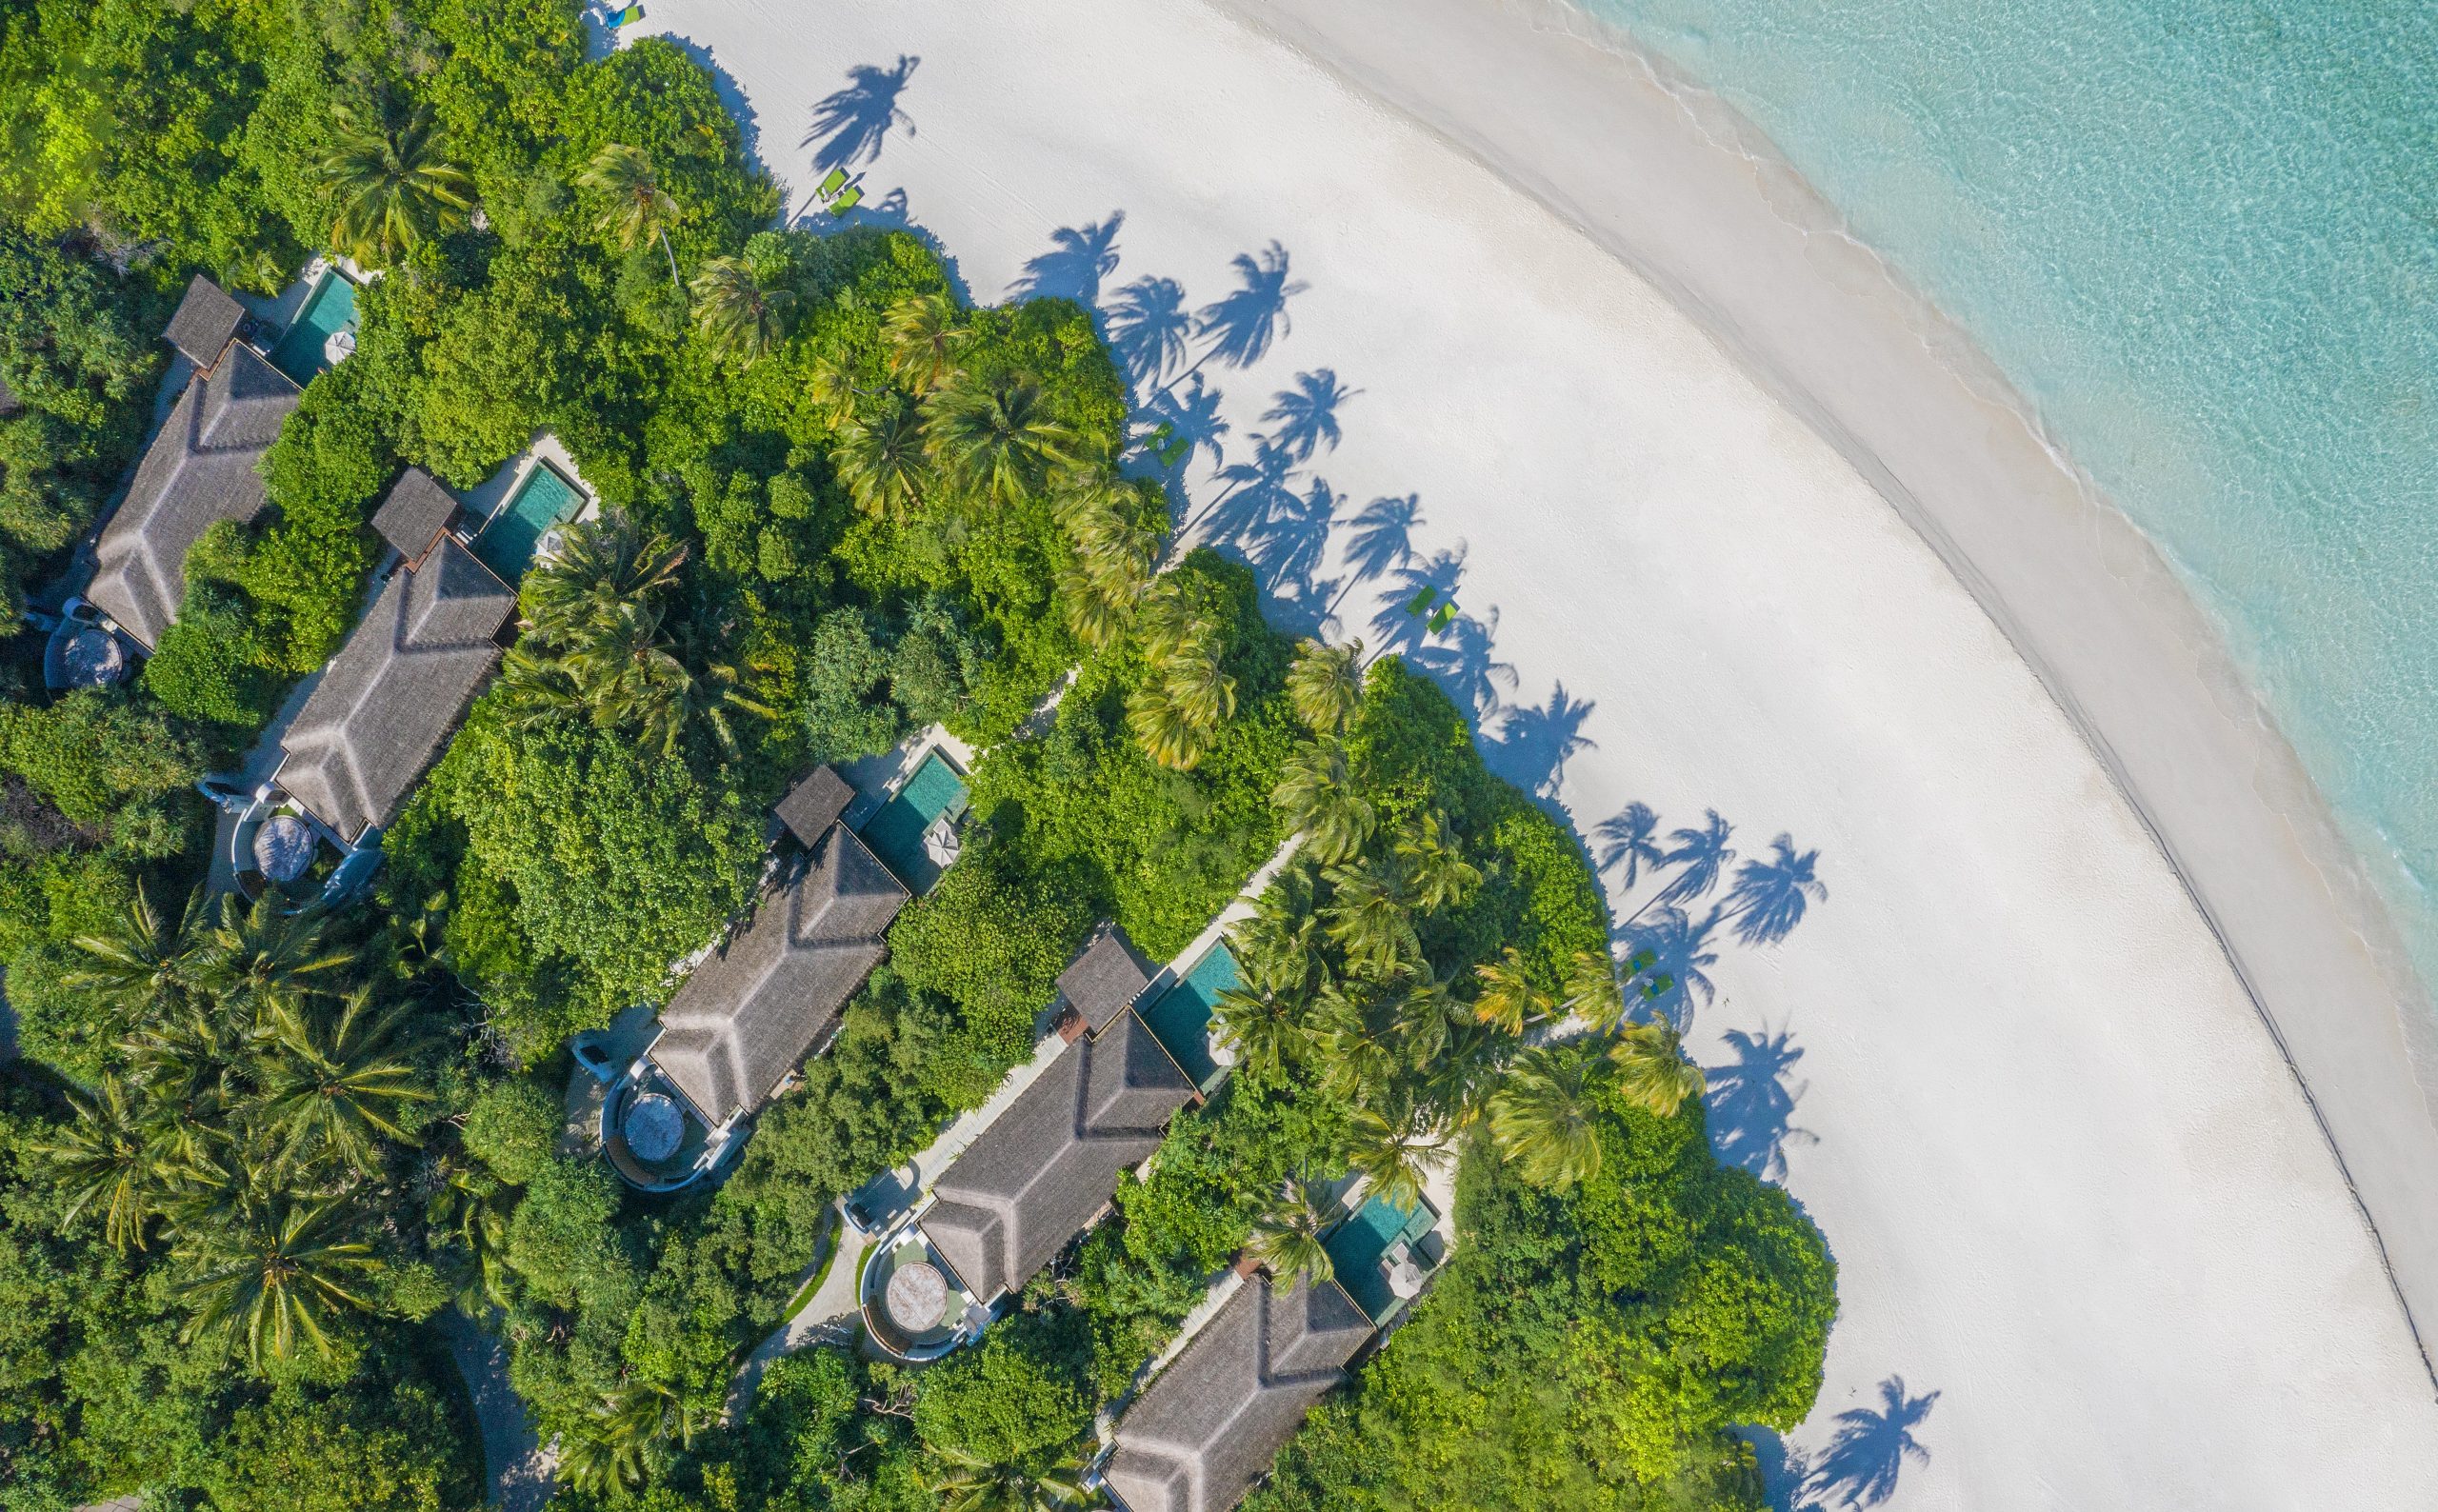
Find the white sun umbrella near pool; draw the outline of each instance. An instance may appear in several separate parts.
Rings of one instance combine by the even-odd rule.
[[[292,883],[304,875],[310,864],[316,841],[311,831],[303,820],[292,814],[277,814],[263,824],[254,835],[251,848],[257,868],[267,879],[279,884]]]

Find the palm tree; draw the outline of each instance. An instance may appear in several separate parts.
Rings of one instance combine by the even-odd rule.
[[[1810,902],[1825,901],[1828,889],[1813,876],[1818,850],[1796,853],[1790,835],[1781,833],[1772,841],[1772,857],[1766,861],[1747,861],[1738,870],[1727,902],[1725,917],[1733,920],[1737,938],[1747,945],[1776,944],[1799,925]]]
[[[577,179],[579,187],[601,193],[608,199],[595,224],[600,235],[627,251],[656,235],[667,255],[673,287],[683,289],[666,229],[679,214],[675,200],[661,188],[658,174],[646,151],[629,145],[612,143],[602,146]]]
[[[1161,529],[1128,517],[1117,485],[1103,471],[1066,474],[1055,499],[1055,507],[1075,546],[1082,566],[1109,595],[1130,600],[1151,582],[1163,537]]]
[[[130,1019],[143,1019],[164,1003],[173,1003],[197,986],[209,942],[210,919],[205,889],[199,886],[190,894],[182,915],[173,921],[156,910],[148,892],[139,885],[126,911],[105,933],[76,937],[74,944],[90,961],[65,978],[68,985],[93,991]]]
[[[279,1164],[294,1171],[308,1155],[326,1154],[360,1171],[372,1172],[379,1164],[378,1139],[408,1142],[412,1138],[400,1122],[409,1104],[430,1101],[410,1058],[415,1046],[403,1031],[409,1007],[403,1004],[376,1013],[369,985],[352,993],[330,1014],[283,1005],[273,1010],[267,1041],[260,1111],[280,1145]]]
[[[1288,1062],[1302,1055],[1306,1037],[1293,1005],[1277,993],[1232,988],[1222,991],[1213,1005],[1213,1015],[1226,1041],[1233,1046],[1244,1074],[1265,1080],[1277,1077]]]
[[[1616,1025],[1624,1017],[1625,1004],[1614,960],[1604,951],[1581,950],[1570,959],[1565,984],[1565,996],[1557,1011],[1561,1017],[1579,1016],[1595,1029],[1605,1031]]]
[[[629,1381],[608,1393],[573,1427],[560,1434],[558,1474],[576,1489],[606,1495],[643,1482],[650,1450],[667,1440],[669,1392],[652,1383]]]
[[[657,529],[645,530],[630,513],[613,507],[590,521],[569,526],[553,557],[528,574],[521,591],[521,610],[537,637],[547,645],[559,646],[617,614],[626,606],[650,597],[674,583],[689,549]]]
[[[958,357],[970,333],[956,325],[956,310],[950,298],[942,291],[907,296],[890,306],[881,325],[889,373],[919,397],[936,389],[959,373]]]
[[[1334,735],[1344,730],[1359,709],[1363,695],[1362,641],[1356,640],[1335,647],[1311,637],[1302,640],[1286,683],[1290,704],[1298,719],[1318,735]]]
[[[416,108],[396,127],[362,115],[345,104],[335,104],[330,146],[316,165],[315,177],[335,196],[338,206],[330,232],[332,247],[364,265],[385,266],[432,232],[455,229],[466,221],[472,185],[465,171],[444,161],[445,138],[425,109]]]
[[[698,725],[710,730],[723,754],[733,761],[741,752],[729,715],[734,710],[770,722],[783,718],[778,709],[754,697],[746,686],[746,670],[720,648],[734,629],[727,621],[711,627],[697,618],[682,625],[674,647],[680,663],[698,669],[671,687],[668,699],[656,706],[643,727],[646,740],[670,758],[676,754],[681,731]]]
[[[856,416],[858,398],[876,397],[887,389],[865,389],[856,381],[858,374],[842,357],[826,351],[815,355],[808,375],[807,389],[815,416],[825,428],[836,433]]]
[[[1154,679],[1140,686],[1127,697],[1128,723],[1147,754],[1155,762],[1173,770],[1188,771],[1197,766],[1208,750],[1209,728],[1196,721],[1171,694],[1168,683]]]
[[[1320,925],[1312,907],[1309,869],[1300,865],[1285,870],[1256,901],[1254,914],[1231,927],[1229,939],[1246,981],[1256,990],[1300,1001],[1307,999],[1317,987],[1323,970],[1319,947]]]
[[[1499,961],[1483,963],[1474,969],[1479,987],[1473,1005],[1476,1019],[1511,1036],[1521,1034],[1527,1025],[1547,1015],[1549,1005],[1546,997],[1532,982],[1517,947],[1509,944]]]
[[[628,603],[565,646],[557,664],[570,676],[596,726],[603,728],[644,726],[662,728],[668,706],[681,695],[691,675],[670,647],[662,610],[654,604]]]
[[[897,518],[918,509],[929,471],[920,421],[911,408],[900,403],[869,422],[851,415],[837,427],[832,460],[837,475],[861,511],[885,519]]]
[[[691,282],[698,326],[712,354],[749,366],[787,340],[796,296],[781,278],[763,277],[744,257],[723,256],[704,262]]]
[[[1184,595],[1176,578],[1164,576],[1156,581],[1136,612],[1137,646],[1146,664],[1156,666],[1166,662],[1182,646],[1201,632],[1203,623]]]
[[[1398,836],[1393,847],[1418,901],[1427,909],[1433,911],[1461,903],[1482,881],[1481,871],[1465,859],[1461,846],[1444,825],[1441,815],[1436,809],[1424,812]]]
[[[1328,934],[1346,952],[1349,965],[1385,977],[1401,962],[1419,953],[1419,945],[1410,914],[1410,899],[1400,876],[1373,862],[1367,860],[1328,868],[1322,875],[1333,889],[1332,899],[1321,912]]]
[[[1576,1045],[1551,1045],[1527,1050],[1489,1099],[1490,1128],[1498,1145],[1529,1182],[1547,1188],[1566,1188],[1597,1174],[1603,1159],[1597,1125],[1597,1094],[1603,1080],[1614,1073],[1614,1063]]]
[[[359,958],[355,948],[328,941],[329,918],[315,909],[290,915],[282,911],[269,893],[243,909],[235,893],[222,896],[220,923],[212,932],[207,958],[199,975],[202,985],[225,1005],[248,1007],[259,1018],[265,1011],[307,997],[336,993]]]
[[[934,460],[973,492],[1012,504],[1036,492],[1052,466],[1076,466],[1078,438],[1071,428],[1050,417],[1046,394],[1037,383],[1009,375],[986,384],[961,378],[944,385],[927,402],[924,425],[927,441]]]
[[[144,1025],[121,1044],[133,1081],[144,1092],[139,1111],[152,1147],[183,1187],[204,1178],[233,1136],[233,1108],[250,1092],[246,1073],[252,1025],[233,1023],[214,1005],[191,1003],[155,1023]]]
[[[1317,992],[1308,1017],[1308,1034],[1324,1089],[1333,1097],[1357,1105],[1372,1104],[1395,1094],[1400,1077],[1409,1067],[1401,1047],[1376,1029],[1373,1021],[1380,1002],[1377,983],[1331,981]]]
[[[1617,1068],[1616,1088],[1624,1099],[1660,1118],[1672,1117],[1687,1099],[1698,1099],[1706,1088],[1704,1070],[1683,1055],[1678,1032],[1663,1020],[1626,1027],[1610,1044],[1608,1053]]]
[[[185,1228],[175,1249],[190,1277],[180,1288],[195,1305],[185,1338],[215,1338],[231,1350],[242,1343],[249,1360],[259,1365],[265,1357],[290,1358],[301,1341],[326,1359],[334,1354],[327,1323],[343,1309],[368,1310],[372,1303],[350,1286],[381,1266],[368,1244],[339,1237],[345,1211],[336,1201],[304,1202],[282,1193],[234,1188],[218,1211]]]
[[[941,1512],[1054,1512],[1061,1508],[1090,1506],[1096,1499],[1080,1484],[1080,1464],[1070,1458],[1044,1463],[994,1460],[958,1448],[942,1446],[933,1451],[946,1462],[944,1469],[928,1479],[928,1488],[941,1498]]]
[[[1373,810],[1349,779],[1344,748],[1334,739],[1298,746],[1289,757],[1270,798],[1290,830],[1305,835],[1304,850],[1325,866],[1345,861],[1358,853],[1374,831]]]
[[[69,1201],[61,1221],[70,1223],[89,1208],[100,1213],[106,1241],[121,1250],[145,1247],[144,1227],[160,1207],[171,1178],[160,1149],[150,1137],[141,1106],[130,1099],[127,1084],[114,1078],[105,1080],[91,1098],[70,1092],[69,1097],[79,1117],[44,1149],[52,1176]]]
[[[1235,712],[1235,680],[1224,671],[1221,647],[1216,635],[1208,631],[1192,636],[1160,666],[1159,674],[1169,697],[1206,734],[1212,733]]]
[[[1389,985],[1389,1026],[1412,1068],[1425,1068],[1434,1064],[1448,1046],[1461,1013],[1469,1018],[1471,1010],[1453,996],[1451,983],[1442,978],[1425,962],[1411,964]]]
[[[1107,588],[1079,560],[1061,564],[1056,572],[1055,587],[1066,612],[1069,629],[1085,646],[1097,651],[1114,644],[1125,629],[1129,606],[1125,597]]]
[[[473,1276],[463,1299],[474,1312],[485,1306],[508,1307],[512,1298],[507,1254],[509,1220],[514,1200],[509,1188],[486,1170],[453,1159],[440,1167],[437,1183],[426,1204],[426,1219],[432,1231],[463,1250],[472,1264]]]
[[[1428,1184],[1451,1159],[1450,1153],[1418,1110],[1386,1112],[1366,1106],[1354,1110],[1349,1121],[1349,1168],[1366,1178],[1371,1191],[1394,1206],[1409,1210],[1418,1204]]]
[[[1255,1220],[1245,1251],[1279,1282],[1291,1283],[1299,1276],[1317,1283],[1333,1277],[1333,1263],[1321,1239],[1337,1215],[1340,1207],[1326,1191],[1299,1176],[1289,1180],[1274,1204]]]

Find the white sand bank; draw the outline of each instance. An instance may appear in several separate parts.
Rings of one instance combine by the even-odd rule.
[[[2392,985],[2317,867],[2330,857],[2284,760],[2136,537],[2088,507],[2022,426],[1935,363],[1871,267],[1766,208],[1786,187],[1714,147],[1629,66],[1469,0],[1299,0],[1240,5],[1434,126],[1437,136],[1240,21],[1186,0],[897,0],[815,8],[780,0],[657,0],[649,24],[702,48],[743,91],[768,161],[804,195],[842,118],[872,124],[865,193],[940,240],[976,298],[1000,299],[1054,238],[1124,216],[1103,256],[1052,266],[1053,286],[1102,298],[1147,275],[1177,279],[1196,308],[1234,288],[1230,259],[1278,242],[1292,260],[1291,331],[1249,368],[1209,363],[1229,464],[1248,462],[1275,391],[1324,367],[1357,392],[1290,487],[1340,519],[1315,569],[1276,574],[1359,634],[1409,587],[1348,570],[1349,518],[1380,496],[1417,496],[1413,571],[1460,552],[1463,619],[1431,653],[1480,695],[1493,765],[1562,800],[1584,831],[1639,799],[1674,827],[1717,807],[1750,855],[1782,829],[1819,852],[1831,899],[1774,949],[1714,939],[1690,1039],[1728,1097],[1714,1126],[1739,1157],[1768,1164],[1821,1224],[1841,1263],[1843,1306],[1819,1410],[1792,1442],[1812,1457],[1900,1376],[1912,1440],[1889,1506],[2413,1506],[2438,1482],[2438,1403],[2368,1229],[2260,1012],[2144,822],[2147,812],[2216,917],[2310,1082],[2425,1317],[2438,1317],[2438,1229],[2411,1178],[2438,1169],[2427,1109],[2405,1069]],[[1837,1505],[1869,1466],[1849,1454],[1810,1493]],[[1208,451],[1187,469],[1198,504],[1220,498]]]

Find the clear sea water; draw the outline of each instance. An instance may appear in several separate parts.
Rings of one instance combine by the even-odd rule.
[[[2164,550],[2227,637],[2387,892],[2428,982],[2438,982],[2438,0],[1574,0],[1719,93],[1756,122],[1867,240],[1970,332],[2037,408],[2048,428]]]

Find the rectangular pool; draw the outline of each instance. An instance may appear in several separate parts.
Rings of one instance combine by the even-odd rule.
[[[1242,985],[1238,965],[1224,942],[1203,956],[1184,977],[1141,1013],[1144,1020],[1164,1047],[1203,1091],[1209,1091],[1227,1071],[1211,1055],[1208,1036],[1219,995]]]
[[[477,535],[472,544],[472,552],[508,584],[517,584],[531,561],[537,543],[548,529],[576,514],[585,501],[582,492],[547,462],[537,462],[506,502]]]
[[[1399,1239],[1410,1246],[1436,1224],[1436,1214],[1426,1201],[1409,1210],[1397,1207],[1376,1195],[1326,1237],[1323,1244],[1330,1256],[1337,1281],[1376,1323],[1384,1323],[1405,1302],[1394,1294],[1379,1268],[1381,1259]]]
[[[302,387],[331,365],[324,350],[330,336],[343,329],[352,329],[357,322],[354,287],[347,277],[331,269],[311,291],[294,321],[270,353],[271,363]]]
[[[860,827],[860,838],[916,896],[927,892],[936,882],[943,868],[929,856],[922,840],[941,815],[964,812],[969,788],[960,774],[937,749],[929,750],[899,791]]]

